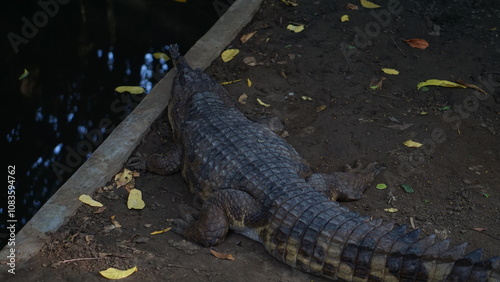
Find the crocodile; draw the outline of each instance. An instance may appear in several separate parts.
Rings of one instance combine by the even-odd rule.
[[[340,205],[338,201],[358,200],[385,166],[375,163],[363,167],[359,162],[354,166],[346,166],[346,171],[327,174],[313,172],[308,164],[293,147],[263,124],[252,121],[239,111],[225,89],[211,77],[200,70],[191,68],[183,56],[179,54],[178,45],[171,45],[170,50],[177,73],[172,86],[172,97],[168,107],[168,115],[175,141],[180,149],[164,155],[152,155],[147,162],[148,169],[161,174],[170,174],[180,170],[191,191],[204,201],[198,216],[185,213],[182,218],[173,220],[174,230],[186,239],[204,246],[213,246],[221,243],[230,229],[261,243],[270,254],[282,262],[308,273],[334,280],[355,281],[500,281],[500,256],[482,260],[482,249],[476,250],[464,255],[467,243],[449,249],[450,240],[437,240],[436,235],[420,236],[421,229],[410,230],[406,225],[400,225],[360,215]]]

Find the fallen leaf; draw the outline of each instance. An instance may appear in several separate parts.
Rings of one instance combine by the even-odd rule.
[[[239,82],[243,79],[238,79],[236,80],[224,82],[219,83],[222,85],[226,85]]]
[[[135,189],[130,190],[130,191],[127,203],[127,207],[130,209],[142,209],[145,207],[145,203],[142,199],[142,193],[140,190],[136,189]]]
[[[398,209],[396,208],[387,208],[383,210],[391,213],[399,212],[398,211]]]
[[[460,80],[459,80],[456,82],[469,88],[471,88],[481,92],[486,95],[490,95],[488,93],[479,87],[473,84],[466,83]]]
[[[376,187],[376,188],[380,190],[388,188],[387,187],[387,185],[383,183],[379,183],[381,184],[377,184]]]
[[[450,87],[463,88],[467,88],[467,86],[449,81],[446,80],[430,79],[423,82],[421,82],[417,84],[417,89],[419,89],[422,87],[427,86],[431,86]]]
[[[488,230],[485,228],[476,227],[472,228],[469,228],[475,231],[482,232]]]
[[[247,84],[249,88],[250,86],[251,88],[252,84],[251,80],[247,78]]]
[[[95,212],[94,210],[94,214],[99,214],[103,212],[106,208],[105,206],[101,206],[103,207],[99,207]]]
[[[349,16],[347,15],[342,15],[340,19],[341,22],[345,22],[349,21]]]
[[[283,78],[287,79],[287,77],[283,69],[282,71],[281,69],[280,73]]]
[[[483,193],[483,195],[485,198],[489,198],[491,195],[487,193]]]
[[[422,146],[423,144],[416,142],[415,142],[411,140],[408,140],[403,143],[403,144],[408,147],[413,148],[417,148]]]
[[[240,39],[241,43],[244,44],[252,37],[254,36],[252,35],[255,35],[257,31],[252,31],[254,32],[251,32],[241,36]]]
[[[150,235],[155,235],[163,233],[168,231],[172,228],[170,227],[166,228],[162,230],[156,231],[151,232]]]
[[[114,178],[116,185],[117,183],[117,188],[118,188],[130,182],[133,178],[133,172],[125,168],[124,168],[123,172],[116,174]]]
[[[406,123],[404,124],[388,125],[387,128],[389,128],[399,130],[404,130],[412,126],[414,124],[412,123]]]
[[[123,227],[117,222],[119,221],[115,220],[115,215],[113,215],[112,217],[111,215],[111,220],[112,224],[116,227],[114,228],[118,228]]]
[[[312,101],[313,99],[311,97],[307,96],[301,96],[302,100],[307,100]]]
[[[243,105],[245,105],[247,102],[248,95],[244,93],[238,98],[238,102]]]
[[[383,68],[381,69],[384,73],[394,75],[398,75],[399,73],[399,71],[394,69],[388,68]]]
[[[79,199],[80,201],[88,205],[95,207],[103,207],[103,204],[99,202],[92,199],[89,195],[83,194],[79,197]]]
[[[259,104],[265,107],[269,107],[272,105],[264,103],[261,99],[258,98],[256,99]]]
[[[292,31],[296,33],[300,32],[304,30],[304,25],[302,24],[297,25],[293,24],[289,24],[287,27],[287,29]]]
[[[357,5],[350,3],[349,2],[346,6],[347,9],[352,10],[359,10],[359,7]]]
[[[25,78],[29,75],[29,71],[26,69],[25,68],[23,74],[21,74],[18,78],[18,80],[21,80]]]
[[[387,79],[384,77],[379,78],[381,79],[373,78],[371,80],[369,86],[370,89],[374,90],[381,89],[383,84],[383,81]]]
[[[410,185],[406,184],[401,184],[401,186],[405,191],[405,192],[409,193],[413,193],[415,192],[413,188]]]
[[[221,55],[222,60],[226,63],[233,59],[239,52],[239,50],[237,49],[228,49],[224,51],[223,51]]]
[[[138,270],[137,267],[135,267],[125,270],[121,270],[114,268],[109,268],[105,270],[101,271],[99,271],[100,274],[106,278],[114,280],[121,279],[129,276]]]
[[[128,92],[132,94],[140,94],[145,93],[145,89],[141,87],[135,86],[120,86],[115,88],[115,91],[119,93]]]
[[[256,61],[255,57],[251,56],[248,56],[244,58],[243,61],[246,65],[251,66],[255,66],[257,65],[257,61]]]
[[[372,9],[377,8],[379,8],[382,7],[372,2],[365,0],[360,0],[361,5],[365,8]]]
[[[166,61],[170,60],[170,58],[167,54],[160,52],[155,52],[157,53],[153,53],[153,57],[157,59],[162,59]]]
[[[210,249],[210,251],[215,257],[220,259],[235,260],[234,256],[231,254],[223,254],[216,251],[212,249]]]
[[[416,39],[412,39],[402,40],[412,47],[420,49],[427,49],[425,48],[429,47],[429,43],[424,39],[421,39],[415,38]]]
[[[282,2],[289,6],[293,6],[294,7],[298,5],[297,3],[287,0],[281,0]]]
[[[326,109],[327,106],[325,105],[321,105],[316,108],[316,112],[320,112]]]

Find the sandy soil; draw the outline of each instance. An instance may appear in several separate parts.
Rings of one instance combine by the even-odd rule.
[[[498,31],[500,27],[500,3],[496,1],[413,1],[401,4],[397,1],[377,1],[384,7],[377,9],[347,10],[345,1],[300,1],[297,7],[287,6],[282,1],[266,1],[252,22],[240,33],[258,32],[243,45],[237,37],[230,47],[241,49],[236,58],[226,64],[217,59],[207,71],[221,82],[243,79],[226,87],[236,100],[244,93],[248,96],[246,104],[239,106],[249,117],[276,116],[285,124],[286,138],[317,172],[340,171],[343,165],[359,159],[365,162],[378,161],[389,167],[375,182],[387,184],[388,188],[381,190],[371,187],[363,200],[343,204],[363,214],[421,228],[426,233],[437,233],[441,238],[452,237],[454,243],[470,242],[469,250],[483,247],[487,256],[500,255],[500,55]],[[126,189],[98,189],[94,196],[107,207],[102,213],[95,213],[97,208],[82,206],[74,217],[54,235],[41,252],[13,277],[16,281],[104,281],[98,272],[109,267],[124,269],[136,266],[140,269],[125,281],[325,281],[320,278],[302,273],[276,261],[259,244],[231,232],[225,242],[211,249],[235,256],[235,261],[214,258],[209,249],[187,242],[172,232],[154,235],[149,232],[170,227],[169,219],[179,217],[179,204],[191,205],[193,201],[180,175],[160,176],[145,172],[135,179],[135,186],[143,192],[146,208],[139,211],[126,209]],[[164,119],[158,121],[138,150],[143,152],[163,150],[169,143]],[[476,85],[486,91],[487,96],[471,89],[428,87],[427,91],[417,90],[417,84],[428,79],[458,80]],[[402,39],[424,38],[431,44],[426,50],[412,48]],[[304,24],[305,29],[297,34],[286,29],[289,24]],[[408,148],[402,144],[409,139],[425,144],[419,148]],[[400,75],[384,74],[380,68],[399,69]],[[254,56],[257,66],[248,66],[242,58]],[[123,227],[110,229],[112,215]],[[410,185],[416,192],[407,194],[400,184]],[[383,78],[382,85],[376,89],[369,88],[371,81],[378,82]],[[340,16],[348,14],[351,21],[341,23]],[[383,210],[391,207],[399,211],[391,214]],[[256,97],[271,106],[267,107],[258,104]],[[253,81],[250,88],[246,79]]]

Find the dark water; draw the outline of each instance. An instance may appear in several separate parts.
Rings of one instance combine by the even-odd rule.
[[[142,86],[148,91],[169,69],[169,63],[152,57],[154,52],[165,52],[165,46],[172,43],[180,43],[182,53],[189,49],[213,24],[231,1],[189,0],[185,3],[172,0],[148,0],[134,1],[46,0],[39,3],[35,1],[3,1],[1,16],[2,41],[1,58],[2,127],[4,172],[10,182],[1,188],[0,219],[0,247],[4,245],[9,235],[6,223],[7,216],[17,220],[17,232],[44,203],[78,168],[119,123],[127,116],[146,94],[141,95],[119,94],[113,90],[118,86],[127,85]],[[15,210],[9,210],[7,195],[13,195],[15,190]],[[25,78],[19,79],[25,69],[30,73]]]

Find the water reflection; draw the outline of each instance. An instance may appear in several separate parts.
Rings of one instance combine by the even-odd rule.
[[[219,18],[210,1],[193,1],[187,3],[159,0],[137,1],[109,1],[70,1],[59,9],[28,41],[13,48],[7,45],[8,52],[2,53],[2,65],[9,66],[1,73],[4,102],[1,113],[6,126],[2,131],[7,165],[16,165],[16,217],[19,230],[45,202],[78,168],[119,123],[128,115],[144,96],[115,93],[114,88],[123,85],[136,85],[144,87],[147,94],[168,70],[168,62],[154,57],[154,52],[166,52],[166,45],[176,42],[186,51]],[[19,19],[26,17],[29,21],[40,9],[39,4],[11,1],[2,8],[10,11],[4,20],[8,23],[0,28],[7,29],[4,33],[14,32],[21,36],[23,22]],[[0,248],[5,242],[7,203],[3,201],[0,205]],[[17,80],[25,68],[30,74],[22,80]],[[0,198],[6,199],[7,189],[2,189]]]

